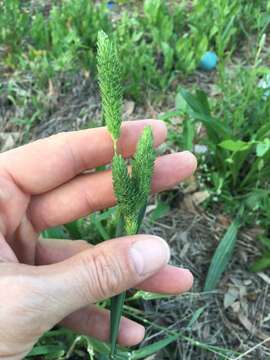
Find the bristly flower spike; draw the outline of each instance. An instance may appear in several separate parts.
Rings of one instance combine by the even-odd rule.
[[[117,50],[115,45],[109,38],[105,32],[99,31],[98,35],[97,52],[97,57],[98,77],[102,103],[102,110],[107,128],[111,135],[114,143],[114,149],[116,154],[116,149],[117,141],[120,135],[122,104],[122,95],[121,76],[120,63],[118,59]]]
[[[118,155],[114,156],[112,166],[114,191],[116,196],[119,209],[125,221],[125,229],[127,234],[130,235],[136,234],[139,224],[140,211],[145,207],[149,193],[150,193],[155,156],[153,145],[153,136],[151,127],[146,127],[143,132],[139,140],[132,164],[132,170],[131,175],[129,175],[127,166],[122,156]]]
[[[144,128],[143,134],[140,137],[132,163],[132,182],[137,185],[138,193],[140,199],[138,199],[140,203],[146,202],[149,194],[151,190],[151,186],[153,170],[155,158],[154,143],[152,130],[150,126]]]

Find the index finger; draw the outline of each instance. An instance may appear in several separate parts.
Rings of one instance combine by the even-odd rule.
[[[90,169],[107,164],[111,161],[113,154],[113,146],[111,138],[105,127],[71,132],[61,133],[9,151],[0,155],[0,169],[10,175],[19,187],[24,191],[31,194],[39,194],[50,190],[68,181],[85,170]],[[135,150],[138,139],[145,126],[150,125],[153,130],[155,146],[160,144],[166,139],[166,126],[162,121],[156,120],[142,120],[126,122],[122,123],[121,136],[119,142],[119,151],[126,157],[131,156]]]

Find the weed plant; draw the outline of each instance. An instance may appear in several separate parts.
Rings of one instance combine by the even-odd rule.
[[[217,249],[212,261],[206,281],[205,290],[212,290],[216,286],[232,255],[236,240],[238,231],[241,226],[250,226],[259,225],[267,228],[269,224],[269,187],[270,165],[270,108],[269,93],[264,89],[259,87],[260,78],[270,75],[269,69],[263,65],[260,57],[265,45],[265,35],[262,35],[258,42],[252,65],[248,66],[244,69],[240,67],[235,70],[233,75],[229,75],[223,63],[219,65],[219,96],[217,100],[208,97],[206,93],[198,89],[193,93],[182,88],[177,98],[177,109],[172,115],[181,115],[184,119],[183,127],[182,146],[189,150],[193,150],[193,144],[205,145],[206,152],[201,157],[200,181],[202,186],[209,190],[212,196],[207,205],[214,208],[219,204],[233,219],[232,223]],[[269,264],[269,252],[262,258],[252,269],[261,269]],[[206,134],[205,136],[197,135],[197,123],[203,124]],[[269,243],[263,240],[269,250]]]
[[[121,130],[122,92],[120,62],[118,56],[116,47],[113,42],[109,40],[108,36],[102,31],[98,35],[98,50],[97,57],[100,91],[101,92],[103,116],[108,130],[111,135],[114,146],[114,156],[112,162],[112,171],[114,192],[117,200],[119,221],[116,231],[116,236],[133,235],[138,233],[143,218],[147,203],[147,199],[151,188],[151,183],[155,156],[153,146],[153,137],[151,127],[146,127],[138,142],[137,147],[132,163],[132,169],[130,174],[126,163],[121,154],[118,154],[117,145]],[[111,358],[114,358],[116,351],[116,343],[118,335],[118,331],[125,297],[125,293],[112,297],[111,304]]]

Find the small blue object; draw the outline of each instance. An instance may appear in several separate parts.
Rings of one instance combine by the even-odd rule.
[[[107,3],[107,7],[109,10],[113,10],[115,6],[115,2],[113,1],[108,1]]]
[[[215,52],[209,51],[207,51],[202,57],[199,63],[199,67],[201,70],[208,71],[214,70],[216,67],[218,59],[217,54],[216,56]]]

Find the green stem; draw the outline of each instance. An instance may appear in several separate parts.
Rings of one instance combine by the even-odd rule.
[[[111,331],[110,335],[111,339],[111,349],[110,358],[114,360],[114,356],[116,353],[116,346],[119,329],[121,317],[126,296],[126,292],[117,295],[111,298],[111,317],[110,321]]]
[[[119,331],[120,322],[123,310],[124,303],[126,296],[126,292],[117,295],[111,298],[111,307],[110,330],[110,336],[111,348],[110,359],[114,359],[114,355],[116,354],[116,347],[117,339]],[[124,228],[124,219],[121,215],[118,223],[116,231],[116,237],[122,236],[126,234]],[[147,203],[141,208],[139,213],[137,222],[138,226],[137,227],[137,233],[138,233],[143,220],[146,208]],[[127,235],[133,235],[132,233]]]
[[[111,298],[111,308],[110,329],[110,335],[111,349],[110,358],[113,359],[116,352],[116,346],[120,323],[122,311],[126,294],[125,292],[122,293],[117,295]],[[125,235],[124,223],[124,219],[122,215],[121,215],[117,224],[115,237],[119,237]]]

